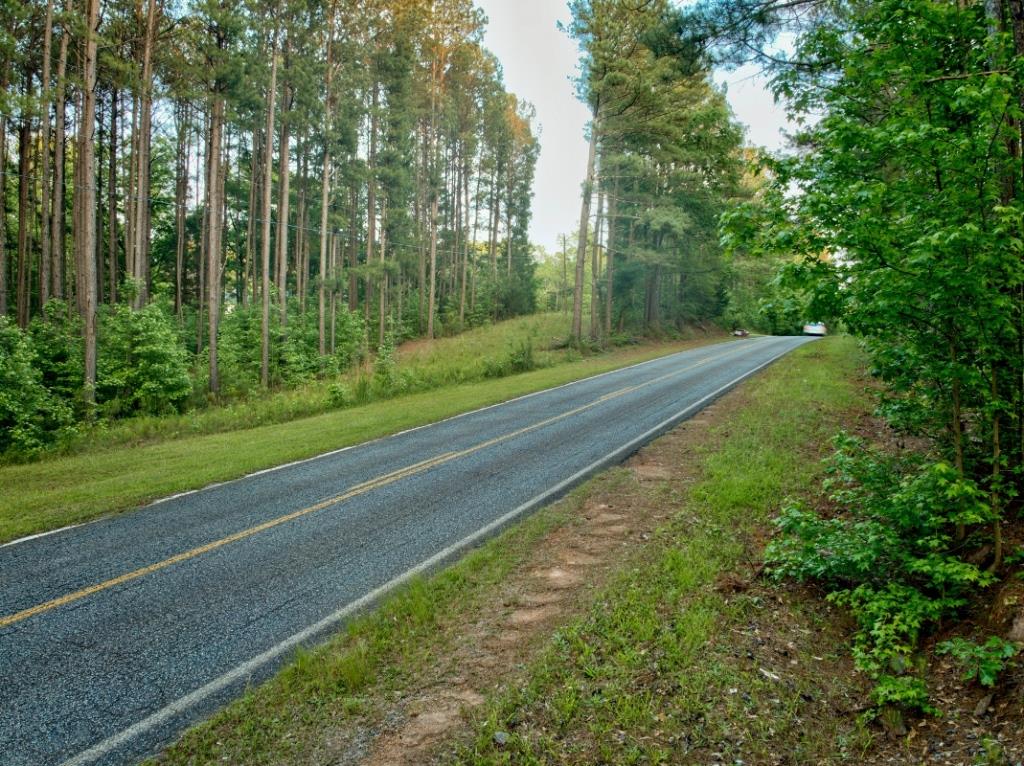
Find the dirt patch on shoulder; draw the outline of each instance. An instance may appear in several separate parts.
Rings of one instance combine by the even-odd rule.
[[[578,494],[560,501],[559,511],[567,512],[567,520],[534,544],[526,558],[492,593],[476,612],[445,626],[455,648],[399,693],[379,723],[371,729],[325,732],[319,749],[325,763],[395,766],[443,762],[453,739],[465,731],[471,711],[483,703],[485,696],[518,681],[527,662],[558,627],[583,612],[591,602],[590,594],[607,582],[610,575],[640,555],[658,527],[678,509],[676,503],[651,503],[649,482],[665,485],[667,499],[694,481],[699,467],[698,454],[717,437],[712,433],[717,419],[714,408],[707,409],[694,421],[687,422],[642,450],[621,468],[610,470],[589,484],[583,501]],[[733,406],[739,406],[742,393],[733,392]]]

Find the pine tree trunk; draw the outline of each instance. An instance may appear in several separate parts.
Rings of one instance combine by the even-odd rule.
[[[366,261],[368,265],[373,262],[376,244],[376,154],[376,143],[378,127],[379,86],[375,81],[372,91],[368,142],[369,148],[367,164],[367,228]],[[365,296],[367,315],[369,317],[370,304],[373,287],[372,279],[368,276],[365,283]],[[379,334],[382,344],[383,327],[379,327]]]
[[[117,302],[118,264],[117,246],[118,240],[117,207],[117,138],[118,91],[114,89],[111,96],[111,102],[108,180],[108,258],[109,300],[112,305]]]
[[[56,298],[64,298],[65,252],[65,130],[67,87],[66,78],[70,31],[66,22],[62,24],[61,41],[56,75],[57,87],[55,99],[54,153],[50,242],[52,255],[51,278],[51,293]],[[66,0],[65,13],[70,14],[72,0]]]
[[[302,158],[300,176],[300,188],[297,220],[299,225],[298,232],[296,276],[298,285],[297,291],[299,296],[301,314],[305,314],[306,308],[309,271],[309,224],[308,177],[308,156],[310,141],[303,140]]]
[[[613,294],[613,281],[615,254],[615,233],[618,190],[618,181],[616,181],[613,191],[609,198],[608,205],[606,264],[606,286],[604,327],[605,337],[610,339],[612,330]]]
[[[512,206],[511,202],[512,198],[514,180],[512,170],[512,164],[510,160],[507,177],[506,202],[506,277],[510,279],[512,271]]]
[[[209,190],[209,216],[207,254],[208,339],[209,373],[209,389],[211,393],[219,394],[218,337],[219,309],[221,290],[221,258],[223,186],[221,154],[225,104],[223,94],[214,93],[210,121],[207,166],[207,182]]]
[[[26,112],[23,116],[19,131],[19,174],[16,289],[17,309],[17,323],[22,328],[27,327],[30,314],[29,265],[29,209],[29,189],[32,182],[30,168],[31,136],[30,117]],[[27,77],[26,95],[31,97],[31,75]]]
[[[246,306],[250,300],[250,288],[255,294],[254,269],[255,239],[257,212],[256,208],[257,202],[260,198],[261,148],[261,134],[258,128],[254,128],[251,135],[250,178],[247,211],[247,217],[244,252],[245,263],[243,272],[240,299],[241,305]]]
[[[591,282],[590,291],[591,295],[590,318],[590,336],[595,339],[599,336],[599,305],[600,301],[599,292],[600,252],[604,195],[598,190],[598,203],[597,216],[595,220],[595,235],[592,247],[591,272]]]
[[[124,235],[125,275],[128,280],[134,279],[137,271],[135,245],[136,204],[139,130],[139,99],[137,94],[133,94],[131,102],[131,129],[128,150],[128,168],[124,207]],[[133,292],[137,292],[139,285],[132,285]]]
[[[271,234],[271,205],[273,158],[273,145],[277,81],[278,58],[277,49],[277,30],[275,26],[274,39],[271,52],[272,57],[271,76],[267,94],[267,111],[264,150],[264,161],[261,214],[262,219],[261,236],[261,297],[262,305],[261,328],[261,383],[264,388],[269,387],[269,345],[270,301],[270,256]]]
[[[43,306],[49,300],[52,281],[51,270],[52,263],[51,244],[52,231],[50,217],[51,213],[50,166],[51,125],[50,120],[50,93],[53,11],[53,0],[47,0],[44,29],[40,119],[42,132],[41,143],[40,197],[41,207],[41,216],[40,239],[41,243],[40,264],[40,305]]]
[[[96,366],[96,278],[95,255],[96,244],[95,219],[96,203],[94,157],[94,143],[96,100],[97,56],[97,30],[99,19],[99,0],[86,0],[85,37],[83,61],[82,107],[79,122],[78,161],[80,182],[75,190],[76,197],[80,197],[78,234],[75,238],[79,289],[78,294],[79,309],[82,317],[84,340],[84,399],[91,404],[95,400]]]
[[[348,243],[349,261],[348,290],[348,309],[352,314],[358,311],[358,286],[355,270],[358,266],[358,258],[357,235],[359,214],[358,207],[358,191],[354,184],[350,189],[349,220],[349,239]]]
[[[379,246],[379,261],[381,269],[381,273],[378,283],[378,311],[379,319],[378,346],[383,345],[385,339],[386,323],[386,304],[388,281],[387,273],[385,269],[386,247],[386,233],[387,205],[385,200],[382,206],[381,219],[381,228]]]
[[[187,105],[180,101],[177,105],[177,154],[175,188],[175,314],[180,320],[182,316],[183,300],[183,273],[185,261],[185,248],[188,181],[188,170],[187,161],[188,153],[187,140],[188,134]]]
[[[430,218],[429,222],[430,230],[428,306],[427,325],[427,338],[434,339],[434,321],[436,294],[437,240],[438,199],[439,193],[436,182],[437,168],[437,88],[436,84],[438,77],[437,70],[438,64],[435,60],[432,64],[431,112],[430,136],[431,146],[431,166],[430,177],[428,182],[430,191]]]
[[[575,275],[571,339],[576,345],[580,342],[582,331],[582,303],[584,284],[584,270],[588,239],[591,199],[594,185],[596,149],[598,130],[598,121],[595,113],[591,128],[591,134],[589,144],[586,177],[583,189],[575,269]]]
[[[134,205],[132,277],[136,282],[136,291],[132,307],[139,309],[148,302],[149,280],[149,207],[150,185],[150,155],[152,136],[152,99],[153,79],[152,64],[157,12],[156,0],[147,0],[146,25],[142,51],[141,92],[139,99],[139,113],[138,134],[135,141],[135,157],[136,161]]]
[[[289,225],[290,179],[290,130],[288,116],[290,97],[290,88],[286,86],[280,131],[279,162],[279,183],[278,214],[276,244],[276,283],[278,295],[280,323],[283,329],[287,322],[287,277]]]
[[[334,273],[333,262],[332,251],[330,251],[330,233],[328,229],[331,173],[331,154],[330,150],[331,132],[333,63],[332,59],[335,25],[335,7],[332,3],[329,15],[325,55],[326,63],[323,136],[324,144],[322,161],[321,176],[320,243],[318,271],[319,278],[318,289],[318,349],[320,356],[324,356],[327,348],[326,329],[326,297],[327,281]]]

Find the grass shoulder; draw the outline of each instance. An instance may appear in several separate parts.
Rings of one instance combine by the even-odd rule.
[[[215,432],[189,436],[161,430],[149,441],[110,444],[100,440],[95,448],[32,463],[0,466],[0,542],[128,510],[161,497],[233,479],[257,471],[377,438],[520,396],[720,339],[713,337],[700,340],[640,344],[582,358],[560,359],[530,372],[494,378],[480,378],[461,383],[454,379],[445,386],[341,409],[330,409],[311,416],[243,428],[236,414],[212,413],[209,418],[225,417],[224,431],[207,423]],[[486,357],[486,350],[497,343],[493,338],[475,342],[471,339],[454,339],[457,346],[446,362],[437,349],[422,347],[417,352],[422,368],[438,370]]]

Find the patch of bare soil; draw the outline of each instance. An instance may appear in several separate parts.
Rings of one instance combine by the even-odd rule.
[[[469,713],[483,703],[486,694],[518,681],[527,662],[558,627],[583,611],[591,603],[588,595],[608,581],[608,576],[636,557],[673,509],[670,503],[651,504],[649,483],[656,482],[681,489],[694,480],[698,464],[696,445],[708,445],[717,407],[731,406],[720,402],[647,447],[627,463],[625,470],[612,471],[594,481],[582,502],[571,497],[562,501],[570,519],[535,543],[527,558],[495,589],[482,609],[446,628],[455,648],[440,662],[432,663],[390,702],[388,711],[372,729],[326,732],[318,750],[318,763],[405,766],[444,762],[445,744],[465,731]]]

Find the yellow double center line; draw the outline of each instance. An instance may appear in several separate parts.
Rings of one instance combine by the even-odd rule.
[[[537,430],[586,411],[606,402],[687,372],[736,352],[732,350],[700,361],[688,367],[670,372],[639,384],[619,389],[571,410],[458,451],[444,453],[354,486],[345,492],[299,510],[272,519],[222,538],[177,554],[158,562],[81,589],[4,617],[0,617],[0,629],[32,617],[83,599],[95,594],[154,573],[256,535],[268,530],[426,471]]]

